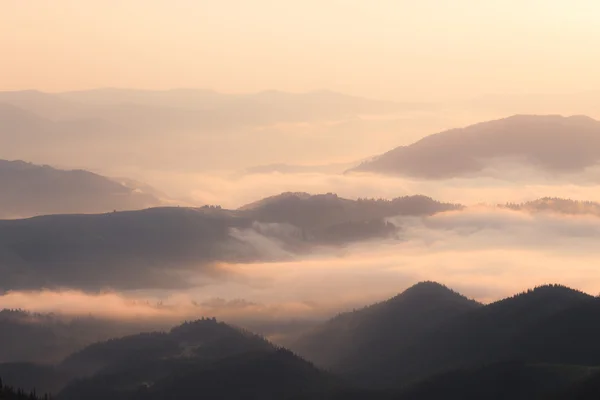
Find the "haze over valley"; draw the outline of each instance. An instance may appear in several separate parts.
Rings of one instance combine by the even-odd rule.
[[[572,2],[441,0],[321,1],[75,1],[31,2],[0,0],[0,236],[0,400],[184,400],[188,399],[311,400],[583,400],[600,398],[600,246],[600,58],[594,50],[600,42],[599,6],[591,1]]]

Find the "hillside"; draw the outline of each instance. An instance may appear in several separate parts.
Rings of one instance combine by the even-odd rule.
[[[600,370],[600,347],[597,342],[600,326],[596,321],[600,308],[599,299],[560,285],[545,285],[487,305],[480,304],[434,282],[423,282],[386,301],[335,317],[304,336],[294,344],[293,349],[329,372],[324,372],[286,349],[278,348],[259,336],[209,318],[185,323],[166,332],[159,331],[137,334],[95,343],[75,352],[59,363],[44,365],[22,363],[0,364],[0,375],[7,377],[5,382],[29,390],[35,388],[54,391],[58,399],[78,399],[155,400],[196,398],[200,394],[210,398],[235,399],[341,399],[433,400],[441,398],[506,400],[588,398],[598,394],[598,374]]]
[[[0,193],[0,218],[11,218],[60,213],[94,213],[121,210],[140,209],[160,205],[161,201],[152,194],[146,193],[134,186],[127,186],[102,176],[83,170],[61,170],[46,166],[41,166],[19,161],[12,161],[0,160],[0,184],[3,189]]]
[[[209,398],[281,399],[290,398],[304,399],[327,398],[347,390],[340,380],[319,370],[286,350],[276,348],[262,338],[209,319],[184,324],[166,333],[143,334],[96,344],[68,358],[60,367],[75,371],[84,371],[88,377],[74,381],[58,394],[58,399],[94,399],[160,400],[169,398],[192,399],[201,396]]]
[[[466,312],[480,307],[480,304],[434,282],[422,282],[408,289],[397,296],[386,301],[369,306],[363,309],[339,315],[313,331],[306,334],[293,344],[292,348],[303,356],[319,365],[343,372],[350,372],[357,368],[367,368],[393,352],[399,352],[412,346],[421,339],[423,334],[433,330],[443,322]]]
[[[508,118],[476,124],[460,129],[454,129],[428,136],[410,145],[398,147],[367,162],[350,171],[405,175],[428,179],[440,179],[474,175],[489,167],[502,163],[516,163],[554,173],[579,172],[600,162],[600,122],[584,116],[565,117],[552,115],[545,116],[525,115],[516,115]]]
[[[434,214],[438,212],[460,209],[458,205],[438,202],[428,197],[420,195],[399,197],[391,200],[379,199],[364,199],[352,200],[343,198],[333,193],[313,195],[306,193],[288,192],[269,197],[241,207],[240,210],[251,213],[257,220],[268,222],[286,222],[305,229],[317,229],[341,223],[365,221],[401,215],[422,216]]]
[[[69,317],[53,314],[30,313],[22,310],[1,309],[0,314],[0,377],[3,363],[30,362],[48,364],[60,361],[73,352],[98,341],[144,331],[161,325],[154,322],[126,321],[118,321],[88,317]]]
[[[188,285],[185,273],[192,267],[205,273],[216,272],[209,263],[216,260],[231,262],[258,258],[257,249],[230,236],[230,228],[250,227],[252,221],[242,218],[232,217],[228,213],[175,207],[85,215],[54,215],[18,220],[0,220],[0,267],[5,271],[0,289],[31,289],[43,287],[72,287],[84,289],[121,288],[183,287]]]
[[[84,215],[53,215],[17,220],[0,220],[0,266],[5,273],[0,290],[69,287],[94,290],[110,287],[119,289],[188,287],[189,283],[187,276],[191,270],[209,275],[220,273],[214,262],[230,262],[267,261],[285,258],[287,254],[306,254],[316,246],[326,245],[337,246],[359,241],[394,238],[398,228],[384,219],[396,215],[426,215],[457,208],[455,205],[440,203],[423,196],[402,197],[391,201],[379,200],[347,200],[332,194],[311,196],[282,194],[259,202],[239,210],[227,210],[214,206],[205,206],[200,208],[166,207],[143,210]],[[256,237],[261,237],[273,246],[262,246],[261,242],[251,241]],[[283,250],[274,253],[273,247]]]
[[[440,293],[439,285],[433,294],[422,291],[418,285],[398,297],[377,305],[335,318],[303,337],[292,347],[308,359],[370,386],[402,386],[447,371],[515,360],[526,360],[531,363],[558,363],[600,365],[600,358],[594,351],[585,359],[581,349],[588,348],[592,351],[595,346],[586,333],[585,326],[595,326],[580,316],[577,325],[555,321],[564,311],[565,316],[595,300],[591,296],[557,285],[543,286],[522,294],[484,306],[479,306],[446,289]],[[570,345],[566,329],[554,342],[540,340],[555,331],[557,336],[565,327],[581,329],[581,343]],[[418,295],[416,303],[401,300],[416,289]],[[387,314],[378,310],[389,307]],[[588,311],[585,315],[589,318],[594,314]],[[349,360],[347,354],[354,354]],[[330,350],[331,342],[335,346]]]

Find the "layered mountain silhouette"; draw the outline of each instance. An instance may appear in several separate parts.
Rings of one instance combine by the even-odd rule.
[[[137,335],[95,344],[71,356],[55,368],[72,372],[73,376],[79,376],[58,393],[58,399],[165,399],[169,398],[192,399],[200,395],[209,398],[283,399],[288,398],[308,399],[331,398],[348,390],[341,380],[318,369],[284,349],[279,349],[260,337],[211,319],[206,319],[183,324],[167,333],[160,332]]]
[[[253,203],[243,206],[240,210],[249,211],[259,219],[266,222],[271,220],[279,222],[288,222],[298,226],[314,227],[320,225],[327,225],[333,222],[342,222],[348,220],[360,220],[387,217],[398,215],[430,215],[439,212],[461,209],[462,206],[439,202],[427,196],[419,195],[399,197],[391,200],[360,198],[356,200],[345,199],[333,193],[314,195],[303,192],[286,192],[281,194],[265,198]]]
[[[350,371],[358,366],[368,367],[390,356],[390,351],[394,352],[409,348],[419,341],[424,333],[428,332],[444,321],[470,310],[481,307],[481,304],[467,298],[439,284],[432,282],[423,282],[412,287],[392,299],[366,307],[363,309],[339,315],[299,339],[292,347],[296,351],[301,355],[324,367],[340,371]]]
[[[446,372],[459,371],[472,379],[478,374],[493,374],[498,380],[507,367],[505,363],[515,363],[516,368],[528,368],[532,365],[545,364],[592,367],[599,365],[600,357],[593,339],[597,331],[595,317],[600,303],[598,299],[583,293],[558,285],[547,285],[485,306],[471,301],[437,284],[427,283],[417,285],[389,301],[339,316],[303,336],[291,347],[300,354],[320,365],[369,386],[392,387],[408,387],[424,379],[435,379],[436,385],[445,386]],[[427,384],[424,388],[433,388],[434,384]],[[484,371],[480,368],[495,365]]]
[[[454,205],[441,203],[423,196],[410,196],[389,201],[381,200],[347,200],[334,195],[283,194],[237,210],[225,210],[215,206],[196,208],[172,207],[154,208],[146,210],[87,215],[52,215],[20,220],[0,220],[0,269],[3,273],[0,289],[33,289],[45,287],[70,287],[95,290],[109,287],[122,289],[187,287],[190,283],[188,278],[191,273],[201,273],[212,276],[221,272],[216,262],[231,262],[267,261],[310,251],[314,245],[342,245],[350,242],[394,237],[398,228],[384,219],[396,215],[426,215],[458,208]],[[276,253],[251,239],[263,238],[283,250]]]
[[[310,158],[331,156],[334,151],[339,159],[345,157],[363,142],[363,137],[376,131],[387,137],[398,129],[408,129],[406,123],[419,129],[422,124],[431,124],[426,117],[417,117],[413,120],[388,119],[387,115],[423,110],[429,105],[372,100],[328,91],[293,93],[271,91],[239,95],[217,93],[209,90],[184,89],[153,91],[109,88],[67,93],[46,93],[35,91],[0,92],[0,145],[2,158],[31,160],[37,163],[61,164],[64,160],[89,168],[115,171],[133,167],[149,170],[197,172],[218,169],[243,169],[249,166],[281,162],[304,163]],[[318,135],[297,135],[306,125]],[[349,165],[325,170],[336,173],[348,169]]]
[[[118,210],[141,209],[161,205],[161,200],[151,193],[147,193],[133,185],[126,185],[105,177],[83,170],[62,170],[53,168],[49,166],[42,166],[20,161],[12,161],[0,160],[0,185],[3,189],[0,193],[0,218],[11,218],[60,213],[94,213]]]
[[[595,399],[600,395],[600,348],[598,344],[600,299],[560,285],[545,285],[485,306],[435,282],[421,282],[393,298],[353,312],[339,315],[300,339],[294,347],[309,360],[315,359],[317,367],[286,349],[276,347],[261,337],[210,318],[185,323],[166,332],[160,331],[138,334],[96,343],[79,350],[58,363],[42,365],[17,363],[0,365],[0,373],[7,377],[3,383],[29,390],[52,390],[57,399],[79,399],[160,400],[204,397],[226,399],[386,399],[390,400],[477,399]]]
[[[278,122],[292,122],[335,119],[360,114],[376,115],[405,110],[420,109],[424,104],[397,103],[386,101],[372,100],[329,91],[319,91],[304,93],[291,93],[271,91],[240,95],[223,94],[208,90],[196,89],[179,89],[160,91],[107,88],[83,91],[58,93],[48,93],[33,91],[0,92],[0,104],[5,104],[0,109],[10,107],[31,113],[49,121],[100,121],[122,127],[138,128],[155,126],[155,128],[219,128],[252,124],[270,124]]]
[[[473,176],[487,168],[505,163],[516,163],[552,173],[580,172],[586,168],[597,165],[600,161],[600,122],[584,116],[563,117],[556,115],[543,116],[527,115],[516,115],[508,118],[476,124],[462,129],[454,129],[428,136],[410,145],[398,147],[367,162],[349,171],[359,171],[389,174],[396,174],[429,179],[440,179],[464,176]]]

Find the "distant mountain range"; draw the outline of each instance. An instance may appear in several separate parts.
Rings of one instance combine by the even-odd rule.
[[[419,109],[428,105],[421,103],[399,103],[388,101],[372,100],[325,90],[302,93],[292,93],[277,91],[268,91],[246,94],[225,94],[203,89],[177,89],[161,91],[107,88],[71,92],[47,93],[33,90],[27,91],[0,92],[0,102],[33,112],[41,117],[58,120],[98,116],[100,112],[114,111],[134,106],[141,111],[161,110],[175,112],[182,110],[212,111],[212,121],[218,121],[219,115],[236,115],[244,119],[235,123],[261,120],[266,121],[294,121],[338,117],[356,114],[380,114],[402,110]],[[208,115],[198,114],[204,117]]]
[[[123,183],[83,170],[61,170],[46,166],[36,165],[21,161],[12,161],[0,160],[0,185],[3,189],[0,193],[0,218],[14,218],[48,214],[65,213],[93,213],[123,210],[141,209],[160,205],[162,201],[153,193],[145,191],[144,187],[137,187],[131,182]]]
[[[368,399],[383,400],[486,399],[509,400],[596,399],[600,394],[600,348],[597,344],[600,327],[597,316],[600,311],[600,299],[560,285],[545,285],[487,305],[479,304],[436,282],[421,282],[391,299],[351,312],[339,315],[300,339],[292,348],[308,360],[317,360],[316,366],[285,349],[276,347],[261,337],[210,318],[185,323],[166,332],[159,331],[139,334],[98,342],[73,353],[60,362],[44,365],[29,363],[0,364],[0,373],[7,377],[4,383],[30,390],[35,387],[40,392],[53,391],[58,400],[98,399],[139,400],[191,399],[200,396],[223,399]],[[317,368],[326,364],[328,370]]]
[[[575,116],[569,117],[553,116],[516,115],[508,118],[476,124],[462,129],[454,129],[428,136],[410,145],[398,147],[350,170],[350,172],[369,172],[409,176],[427,179],[441,179],[465,176],[476,176],[488,167],[508,168],[513,163],[534,168],[551,173],[567,173],[580,172],[587,168],[600,164],[600,122],[584,116]]]
[[[303,163],[307,160],[334,155],[338,159],[355,153],[365,134],[377,134],[387,137],[397,129],[430,125],[439,126],[439,121],[430,121],[419,115],[398,117],[431,107],[427,104],[399,103],[367,99],[328,91],[293,93],[273,91],[239,95],[217,93],[207,90],[185,89],[158,91],[119,89],[99,89],[86,91],[62,93],[46,93],[35,91],[0,92],[0,158],[25,159],[40,163],[58,164],[64,160],[90,168],[110,170],[133,166],[142,169],[155,169],[159,166],[188,171],[219,169],[243,169],[253,165],[282,162]],[[315,134],[301,134],[308,128]]]

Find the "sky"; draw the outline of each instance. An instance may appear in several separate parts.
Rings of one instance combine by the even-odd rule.
[[[376,98],[411,101],[464,98],[493,93],[568,93],[600,89],[600,53],[595,50],[600,42],[600,4],[594,0],[559,1],[555,0],[376,0],[218,0],[0,0],[0,90],[36,89],[46,91],[62,91],[106,87],[126,87],[146,89],[166,89],[182,87],[209,88],[225,92],[250,92],[272,89],[300,92],[321,89],[327,89]]]

